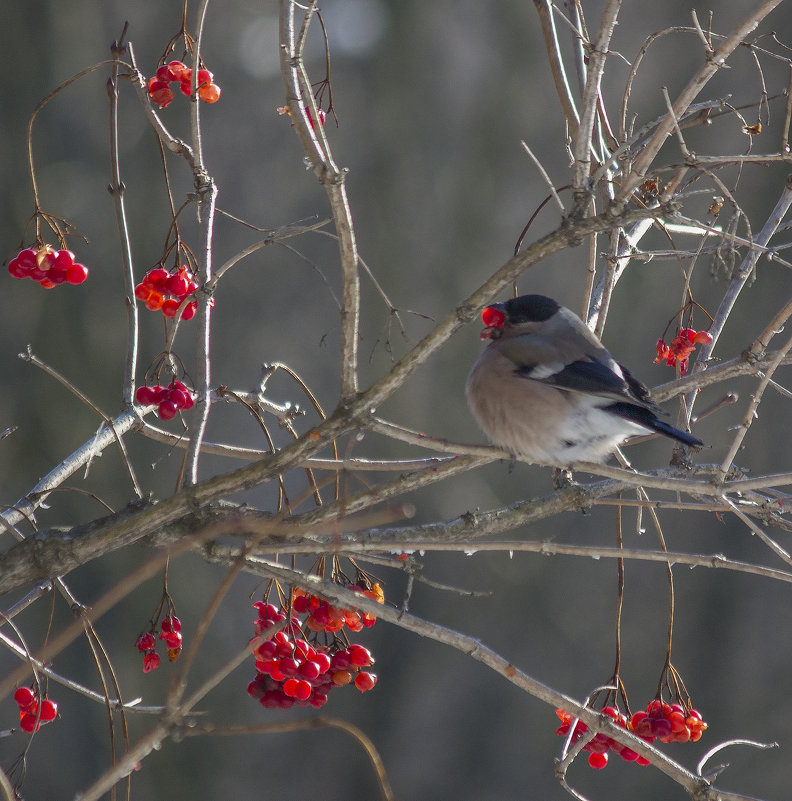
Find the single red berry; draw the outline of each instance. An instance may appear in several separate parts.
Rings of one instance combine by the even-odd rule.
[[[180,649],[182,644],[182,636],[180,632],[169,632],[160,634],[160,639],[164,639],[166,646],[169,650],[173,650]]]
[[[708,331],[696,331],[693,338],[693,342],[697,344],[710,344],[714,341],[712,336]]]
[[[285,676],[295,676],[298,672],[300,665],[300,663],[291,656],[281,657],[278,665],[280,672]]]
[[[167,65],[173,81],[183,81],[185,72],[190,74],[190,71],[182,61],[173,60]]]
[[[360,667],[364,667],[370,665],[375,661],[369,650],[362,646],[356,643],[352,643],[348,648],[349,657],[351,664]]]
[[[18,260],[20,267],[24,269],[28,272],[33,269],[38,267],[37,254],[38,256],[38,250],[34,248],[29,248],[21,250],[16,259]]]
[[[176,316],[180,303],[179,299],[169,298],[163,301],[161,309],[164,316],[168,318],[172,318]]]
[[[18,688],[15,692],[13,697],[20,710],[27,710],[31,708],[36,700],[36,694],[31,687],[24,686]]]
[[[150,286],[141,282],[140,284],[136,285],[134,292],[136,298],[141,301],[146,302],[148,298],[152,291]]]
[[[49,722],[53,720],[57,717],[57,713],[58,707],[57,703],[47,698],[42,700],[40,711],[40,720],[43,722]]]
[[[179,388],[172,388],[170,392],[170,400],[173,402],[177,409],[187,409],[187,393],[183,390]]]
[[[57,252],[56,257],[53,263],[52,267],[65,272],[74,262],[75,258],[75,254],[68,250],[63,249]]]
[[[331,659],[328,654],[321,652],[317,652],[313,659],[318,665],[320,674],[323,674],[330,670],[331,663]]]
[[[161,64],[158,68],[156,72],[156,80],[162,83],[166,84],[176,80],[171,71],[169,65],[165,64]]]
[[[9,274],[13,277],[19,279],[23,279],[27,277],[29,269],[22,264],[16,256],[8,262],[8,268]]]
[[[271,661],[277,657],[277,645],[271,640],[265,640],[256,647],[255,653],[260,660],[265,661]]]
[[[184,77],[180,83],[180,90],[182,94],[189,97],[191,94],[191,75],[188,75],[185,81]],[[188,69],[187,72],[191,74],[191,70]]]
[[[162,618],[162,622],[159,627],[164,631],[181,631],[181,620],[174,615],[169,615],[166,617]]]
[[[40,728],[40,723],[38,720],[36,715],[29,712],[22,712],[20,715],[20,728],[27,733],[32,733]]]
[[[149,310],[156,311],[160,310],[164,302],[163,295],[156,291],[152,291],[149,295],[145,302],[146,306]]]
[[[67,268],[65,276],[67,282],[73,285],[78,285],[82,283],[87,279],[89,272],[88,268],[84,265],[80,263],[75,263]]]
[[[204,86],[210,84],[213,80],[213,74],[209,71],[205,69],[198,69],[197,80],[198,87]]]
[[[321,672],[320,666],[316,661],[308,660],[303,663],[299,668],[299,673],[305,680],[310,681],[317,679]]]
[[[216,83],[209,83],[198,89],[198,95],[201,100],[209,104],[215,103],[220,99],[221,93],[221,89]]]
[[[364,671],[360,671],[355,677],[354,681],[356,688],[362,692],[366,692],[373,689],[377,682],[377,675],[375,674]]]
[[[159,268],[154,268],[147,273],[143,280],[148,282],[156,289],[162,293],[167,292],[166,285],[169,275],[168,271],[161,267]]]
[[[145,406],[152,405],[156,402],[155,400],[156,392],[155,388],[147,386],[141,386],[136,391],[136,395],[135,395],[137,403]]]
[[[334,670],[332,674],[332,683],[337,686],[342,686],[348,684],[352,681],[352,673],[348,670]]]
[[[295,597],[292,604],[292,608],[295,613],[299,614],[303,614],[307,612],[309,608],[309,600],[308,596],[304,595],[300,595]]]
[[[502,310],[493,306],[489,306],[484,309],[481,316],[483,325],[487,328],[501,328],[505,322],[506,316]]]
[[[346,649],[335,653],[331,659],[331,666],[333,670],[347,670],[352,664],[349,657],[349,653]]]
[[[588,759],[588,764],[595,769],[602,769],[606,767],[608,760],[608,753],[590,753]]]
[[[180,271],[168,277],[167,284],[167,291],[172,295],[180,299],[181,299],[187,295],[189,283],[187,277]]]
[[[177,413],[177,408],[173,402],[169,400],[163,400],[158,405],[158,414],[161,419],[166,420],[173,419]]]

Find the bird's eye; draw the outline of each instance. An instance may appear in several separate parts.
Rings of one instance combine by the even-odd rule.
[[[501,328],[505,322],[506,316],[504,311],[495,306],[488,306],[482,312],[482,321],[484,326],[488,328]]]

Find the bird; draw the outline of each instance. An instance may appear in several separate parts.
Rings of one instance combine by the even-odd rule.
[[[701,447],[704,443],[691,434],[674,427],[659,418],[663,413],[651,400],[648,388],[617,362],[594,333],[573,312],[545,295],[527,294],[487,306],[482,312],[482,339],[491,340],[472,367],[467,380],[466,395],[470,411],[491,442],[511,454],[533,463],[565,468],[576,462],[603,462],[628,437],[656,432],[688,446]]]

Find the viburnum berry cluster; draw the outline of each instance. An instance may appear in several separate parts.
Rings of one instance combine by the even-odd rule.
[[[169,420],[175,417],[178,411],[191,409],[194,405],[194,399],[192,393],[184,383],[175,379],[169,385],[165,386],[156,385],[139,387],[136,391],[135,397],[137,402],[144,406],[156,405],[159,418],[165,420]]]
[[[141,281],[135,288],[135,297],[144,303],[149,310],[156,311],[161,310],[164,316],[168,318],[175,317],[183,301],[199,287],[187,265],[183,265],[171,272],[161,267],[153,268],[146,273]],[[181,314],[181,319],[188,320],[194,317],[197,307],[197,301],[192,301],[186,304]]]
[[[38,248],[32,247],[21,250],[14,258],[9,261],[8,270],[11,276],[18,279],[29,278],[37,282],[46,289],[51,289],[58,285],[66,283],[74,285],[79,285],[87,279],[89,272],[88,268],[84,265],[75,261],[75,253],[65,249],[56,250],[50,245],[45,244]]]
[[[612,706],[605,706],[600,712],[613,719],[616,725],[652,744],[656,738],[663,742],[695,742],[700,739],[707,725],[698,711],[678,703],[668,704],[655,698],[647,706],[646,710],[639,710],[628,717]],[[601,769],[607,765],[609,752],[617,754],[627,761],[633,761],[640,765],[646,765],[650,762],[633,750],[599,731],[582,748],[589,753],[588,763],[592,768]],[[562,722],[555,734],[567,737],[576,716],[557,708],[556,713]],[[574,743],[588,732],[587,725],[578,719],[570,742]]]
[[[601,732],[599,732],[583,746],[583,750],[589,752],[588,763],[593,769],[602,769],[608,764],[608,752],[616,753],[626,761],[634,761],[640,765],[648,765],[649,761],[639,755],[633,750]],[[612,718],[616,725],[626,730],[630,730],[628,718],[613,706],[605,706],[600,712]],[[560,727],[556,730],[556,735],[567,736],[576,716],[557,708],[556,713],[562,722]],[[573,744],[589,731],[587,725],[578,719],[571,740]]]
[[[162,660],[156,650],[157,640],[164,640],[167,650],[167,655],[170,662],[176,661],[181,653],[183,640],[181,632],[182,624],[177,615],[169,614],[161,621],[159,638],[156,634],[156,625],[150,631],[141,635],[136,642],[136,648],[143,653],[143,672],[148,673],[158,668]]]
[[[663,338],[658,339],[656,346],[657,355],[654,361],[655,365],[664,361],[668,367],[679,363],[681,376],[687,375],[689,357],[695,349],[696,344],[710,344],[713,340],[712,335],[703,330],[697,331],[691,328],[683,328],[672,340],[670,344],[666,343]]]
[[[27,733],[37,732],[42,725],[56,719],[58,712],[58,707],[57,703],[45,697],[40,700],[35,688],[25,686],[17,689],[13,697],[19,708],[20,728]]]
[[[148,91],[152,100],[162,108],[166,107],[174,100],[174,93],[170,86],[174,82],[179,83],[181,93],[189,97],[192,93],[192,69],[180,61],[175,60],[159,66],[155,76],[148,81]],[[210,71],[202,68],[198,70],[197,79],[197,96],[203,101],[210,104],[217,102],[221,95],[221,89],[213,80],[214,76]]]
[[[694,708],[686,708],[678,703],[669,704],[655,698],[647,706],[646,710],[638,710],[631,716],[629,724],[630,730],[647,741],[652,743],[656,738],[665,743],[676,742],[698,742],[707,726],[700,713]]]
[[[357,643],[350,643],[341,630],[345,625],[352,631],[359,631],[365,626],[372,626],[377,618],[353,610],[336,608],[308,593],[298,590],[294,594],[290,612],[263,601],[253,604],[259,613],[254,627],[257,636],[276,625],[286,622],[286,628],[262,642],[254,640],[253,651],[258,675],[248,684],[248,693],[266,708],[288,709],[295,705],[319,708],[326,703],[330,690],[353,683],[361,693],[373,689],[377,682],[377,675],[367,670],[375,661],[369,649]],[[380,585],[376,584],[370,590],[358,585],[348,585],[380,602],[385,602]],[[310,632],[311,642],[304,636],[303,626]],[[308,613],[302,625],[297,616]],[[319,642],[320,633],[324,635],[324,642]]]
[[[345,625],[350,631],[359,632],[364,628],[373,626],[376,621],[376,616],[351,609],[337,608],[327,602],[296,587],[293,592],[292,611],[301,614],[309,613],[304,623],[305,627],[314,632],[339,632]],[[380,603],[384,603],[384,591],[379,583],[374,583],[369,590],[357,584],[346,585],[346,589],[360,593],[367,597]]]

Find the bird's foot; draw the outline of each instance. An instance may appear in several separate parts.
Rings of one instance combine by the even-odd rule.
[[[565,489],[575,485],[571,469],[567,468],[555,468],[553,472],[552,486],[555,491]]]

